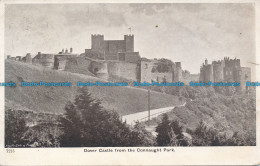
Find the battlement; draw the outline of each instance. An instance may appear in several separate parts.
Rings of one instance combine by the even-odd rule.
[[[176,66],[177,69],[178,67],[181,68],[181,62],[175,62]]]
[[[130,37],[134,37],[134,34],[127,34],[123,36]]]
[[[228,57],[224,57],[224,61],[240,61],[240,59],[234,58],[236,59],[231,59]]]
[[[93,34],[90,36],[95,37],[104,37],[104,35],[100,34]]]
[[[223,64],[224,61],[223,60],[220,60],[216,61],[212,61],[212,64],[215,65],[219,65]]]
[[[224,58],[225,66],[232,67],[240,67],[240,59],[235,59],[237,58],[233,59],[228,58],[230,57],[226,57]]]

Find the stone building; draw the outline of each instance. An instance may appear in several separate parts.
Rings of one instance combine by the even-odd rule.
[[[44,66],[44,67],[57,69],[58,70],[65,70],[66,64],[69,58],[77,57],[79,55],[73,53],[73,49],[71,47],[70,49],[70,53],[67,48],[64,52],[64,48],[61,52],[55,54],[51,53],[44,53],[38,52],[38,54],[32,59],[32,63],[36,65]]]
[[[91,35],[91,51],[94,51],[99,52],[100,56],[105,60],[117,60],[119,59],[119,55],[117,54],[121,53],[120,56],[121,58],[125,56],[129,56],[130,57],[134,55],[137,56],[139,55],[139,52],[134,52],[134,35],[124,35],[124,40],[104,40],[104,35],[98,35]]]
[[[79,55],[74,53],[71,47],[69,52],[68,49],[62,51],[58,53],[53,53],[51,54],[38,52],[38,54],[32,59],[32,63],[36,65],[40,65],[48,68],[52,68],[58,70],[64,70],[76,73],[91,75],[107,80],[110,78],[113,80],[139,81],[142,82],[150,82],[154,81],[159,82],[176,82],[184,80],[182,75],[185,75],[185,80],[188,80],[187,74],[183,72],[181,66],[181,62],[174,63],[169,60],[165,59],[155,60],[150,60],[145,58],[141,58],[138,51],[137,53],[134,49],[134,35],[124,35],[124,40],[104,40],[104,35],[91,35],[91,49],[85,49],[85,52]],[[30,60],[29,55],[24,58],[26,62]]]
[[[32,62],[32,57],[30,53],[27,53],[25,57],[22,58],[22,60],[23,62],[31,64]]]
[[[81,56],[89,57],[92,62],[89,68],[89,70],[93,73],[98,77],[102,78],[106,78],[108,74],[108,78],[117,78],[121,80],[125,80],[123,79],[134,81],[140,81],[140,67],[141,59],[139,53],[134,51],[134,35],[124,35],[124,40],[104,40],[104,35],[91,35],[91,49],[85,49],[85,53],[81,54]],[[106,67],[106,70],[103,68]]]
[[[247,81],[251,81],[251,69],[247,67],[241,67],[240,64],[240,59],[230,59],[229,57],[225,57],[224,60],[214,61],[210,64],[209,65],[207,58],[205,61],[202,65],[200,69],[200,76],[199,80],[203,82],[209,82],[207,81],[216,82],[239,82],[242,90],[247,90],[246,83]]]
[[[142,82],[154,82],[152,81],[159,82],[175,82],[182,81],[182,71],[181,64],[180,62],[176,62],[171,64],[163,63],[165,62],[159,62],[159,60],[155,60],[143,59],[142,61],[141,59],[140,71],[141,69],[140,80]],[[166,69],[162,71],[158,70],[158,67],[160,63],[162,64],[160,65],[166,66]]]

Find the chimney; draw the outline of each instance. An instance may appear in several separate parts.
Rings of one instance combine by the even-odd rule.
[[[208,61],[209,60],[205,59],[205,65],[208,65]]]
[[[68,49],[66,49],[65,53],[68,53]]]
[[[38,52],[38,55],[42,54],[40,53],[42,52]]]
[[[64,49],[62,49],[62,53],[64,53]]]
[[[70,53],[74,52],[73,51],[73,48],[70,48]]]

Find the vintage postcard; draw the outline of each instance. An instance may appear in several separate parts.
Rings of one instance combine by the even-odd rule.
[[[95,1],[7,1],[0,1],[0,73],[0,107],[0,137],[0,165],[205,165],[260,165],[259,132],[259,100],[260,80],[259,35],[260,3],[254,0],[234,1]]]

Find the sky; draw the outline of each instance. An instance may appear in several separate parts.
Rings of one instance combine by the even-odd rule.
[[[130,26],[135,38],[135,51],[139,52],[141,57],[152,58],[165,58],[170,59],[175,62],[182,62],[182,68],[186,69],[192,73],[199,73],[200,67],[203,62],[206,58],[211,62],[213,60],[220,60],[227,56],[231,58],[237,58],[241,59],[242,66],[254,68],[254,65],[250,62],[255,62],[255,14],[254,5],[242,3],[238,4],[230,4],[226,3],[212,4],[144,4],[139,4],[28,4],[8,4],[5,8],[5,55],[18,56],[23,56],[27,53],[34,55],[38,52],[51,53],[57,53],[63,49],[72,47],[74,53],[83,53],[85,49],[91,47],[91,34],[103,34],[106,40],[123,40],[123,36],[130,33],[129,28]]]

